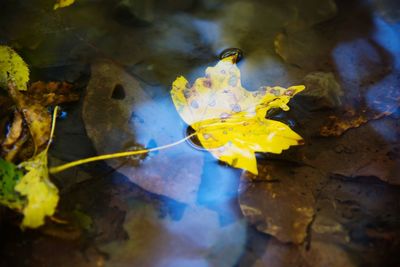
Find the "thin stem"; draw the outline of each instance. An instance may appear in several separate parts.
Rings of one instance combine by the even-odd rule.
[[[149,149],[146,149],[133,151],[117,152],[117,153],[101,155],[75,161],[64,164],[59,166],[53,167],[49,169],[49,173],[54,174],[65,170],[76,166],[91,162],[109,159],[115,158],[124,157],[135,155],[148,153],[150,152],[162,150],[175,146],[184,142],[197,134],[198,133],[194,133],[190,135],[189,135],[182,139],[173,143],[162,146]]]
[[[53,138],[55,129],[57,115],[59,107],[57,106],[55,106],[52,117],[51,131],[50,133],[48,142],[46,147],[45,150],[47,152],[49,148]]]

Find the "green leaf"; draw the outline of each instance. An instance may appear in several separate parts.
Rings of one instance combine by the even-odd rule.
[[[11,47],[5,46],[0,45],[0,87],[7,88],[9,79],[12,80],[16,85],[19,90],[27,90],[27,83],[29,80],[29,69],[27,65],[24,61]]]
[[[15,186],[20,180],[23,175],[22,171],[17,168],[17,166],[0,158],[0,204],[4,205],[12,209],[16,209],[21,210],[25,203],[25,198],[14,190]]]

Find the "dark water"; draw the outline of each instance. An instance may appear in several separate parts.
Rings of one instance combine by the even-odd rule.
[[[258,155],[260,174],[258,178],[218,162],[207,152],[185,143],[171,149],[141,157],[88,164],[53,176],[62,198],[56,215],[70,222],[66,225],[49,221],[42,229],[21,231],[18,226],[18,216],[6,210],[0,210],[0,266],[301,266],[400,266],[397,254],[400,248],[400,156],[399,93],[400,77],[400,5],[395,1],[327,1],[273,1],[222,1],[218,0],[156,1],[117,0],[103,1],[78,0],[74,5],[57,11],[52,11],[52,1],[4,1],[0,3],[0,42],[14,47],[31,67],[31,80],[64,80],[74,83],[82,92],[81,101],[63,106],[66,115],[58,120],[55,141],[50,150],[50,163],[54,165],[98,154],[168,144],[184,137],[187,127],[176,112],[169,95],[170,86],[177,76],[183,75],[191,82],[203,75],[206,67],[214,65],[225,48],[236,47],[243,51],[243,58],[239,63],[243,87],[253,91],[262,86],[306,84],[310,89],[292,101],[290,112],[270,114],[271,118],[287,123],[305,139],[305,144],[278,155]],[[329,122],[329,115],[348,120],[350,111],[366,117],[369,122],[336,137],[321,137],[320,128]]]

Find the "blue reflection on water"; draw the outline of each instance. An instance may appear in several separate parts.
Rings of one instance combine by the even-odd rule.
[[[334,50],[332,54],[339,74],[343,84],[355,89],[353,93],[347,92],[354,100],[364,102],[368,108],[372,110],[377,114],[385,112],[394,112],[399,105],[400,93],[400,80],[398,76],[400,69],[400,23],[394,24],[389,23],[378,17],[374,17],[374,32],[372,37],[341,43]],[[396,140],[395,134],[389,129],[379,122],[370,124],[385,140],[390,141]],[[365,98],[360,98],[363,94]]]

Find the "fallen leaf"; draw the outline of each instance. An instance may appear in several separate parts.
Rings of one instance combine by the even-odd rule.
[[[36,152],[40,150],[48,142],[50,135],[51,116],[46,107],[43,106],[37,103],[32,103],[28,97],[20,92],[19,92],[14,83],[10,82],[8,87],[9,89],[9,93],[13,100],[16,104],[18,109],[22,113],[27,124],[32,137],[34,141],[35,149]]]
[[[334,116],[336,115],[329,116],[329,122],[325,125],[321,127],[320,132],[320,136],[340,136],[348,130],[362,126],[370,121],[377,120],[390,115],[395,112],[398,106],[389,109],[383,112],[374,114],[364,108],[360,111],[356,111],[353,109],[347,110],[343,115],[339,116]]]
[[[40,153],[28,160],[23,162],[16,166],[12,163],[0,159],[0,204],[2,204],[23,213],[24,217],[22,223],[22,227],[36,228],[44,224],[44,217],[53,215],[59,199],[58,190],[54,184],[50,181],[48,172],[47,159],[47,153],[50,143],[48,143],[46,148]],[[54,130],[55,121],[53,121],[50,138]],[[56,108],[52,119],[55,120],[56,116],[57,108]]]
[[[25,202],[24,197],[16,192],[14,189],[15,185],[19,182],[23,175],[22,171],[17,168],[17,166],[0,158],[0,204],[8,207],[14,209],[21,210]]]
[[[366,124],[369,120],[366,116],[356,114],[358,115],[343,116],[345,117],[340,118],[336,116],[329,116],[329,122],[325,125],[321,127],[320,131],[320,135],[323,136],[339,136],[343,134],[345,132],[350,129],[359,127],[362,125]]]
[[[76,1],[74,0],[57,0],[57,1],[53,8],[55,10],[57,9],[66,7],[71,5]]]
[[[27,65],[24,61],[11,47],[5,46],[0,45],[0,87],[7,88],[9,80],[14,82],[18,90],[27,90],[27,83],[29,80],[29,69]]]
[[[28,89],[27,94],[31,100],[44,106],[57,105],[68,102],[73,102],[79,100],[79,94],[73,91],[74,86],[72,84],[65,82],[53,82],[55,81],[48,82],[38,81],[31,84]]]
[[[388,117],[384,117],[378,120],[373,120],[363,126],[347,131],[338,138],[318,138],[309,141],[311,145],[301,147],[298,151],[298,161],[314,167],[332,174],[339,174],[347,177],[368,176],[374,176],[388,183],[398,185],[400,184],[400,176],[398,175],[400,168],[399,146],[396,140],[398,140],[397,134],[399,130],[399,126],[395,119]]]
[[[65,82],[43,82],[39,81],[31,84],[26,92],[20,92],[13,82],[9,83],[8,88],[9,94],[16,105],[20,113],[22,113],[24,119],[29,129],[29,131],[33,139],[35,148],[35,152],[39,152],[49,140],[51,117],[47,107],[52,105],[56,105],[67,102],[76,101],[79,99],[79,94],[73,91],[73,85]],[[12,127],[10,133],[14,132],[18,134],[16,125]]]
[[[36,228],[44,224],[44,217],[53,215],[59,199],[58,190],[54,184],[49,179],[47,163],[47,150],[44,150],[33,158],[20,164],[19,167],[28,172],[23,176],[15,186],[15,190],[27,198],[27,204],[23,209],[24,218],[22,222],[22,227]]]
[[[14,111],[14,118],[9,130],[6,136],[6,138],[3,142],[2,145],[3,147],[7,147],[11,146],[18,140],[22,133],[23,129],[23,119],[21,113],[18,111]]]
[[[218,159],[225,162],[234,167],[245,169],[257,175],[257,168],[255,152],[269,152],[278,154],[291,146],[301,144],[302,138],[283,123],[265,118],[268,111],[273,108],[280,108],[286,111],[290,108],[286,105],[294,95],[305,89],[304,85],[292,86],[287,89],[280,87],[263,87],[254,92],[248,91],[241,86],[239,70],[235,63],[236,55],[223,58],[215,67],[207,68],[205,77],[198,78],[191,87],[187,80],[181,76],[174,81],[171,92],[172,99],[178,112],[184,121],[194,129],[203,147],[209,151]]]
[[[16,184],[14,190],[26,198],[26,203],[22,210],[24,217],[21,226],[23,227],[36,228],[44,224],[44,220],[46,216],[53,216],[59,200],[58,189],[51,181],[49,177],[47,154],[50,143],[49,141],[45,149],[35,156],[30,159],[19,164],[18,167],[26,172]],[[52,137],[54,131],[57,108],[55,108],[53,116],[53,121],[51,129],[50,138]]]
[[[301,244],[306,239],[309,226],[313,220],[316,211],[315,207],[316,199],[313,193],[318,188],[320,180],[325,176],[318,171],[309,167],[301,167],[290,165],[286,162],[269,161],[260,163],[260,173],[256,176],[248,172],[243,172],[239,192],[239,202],[241,210],[248,222],[255,226],[257,230],[271,235],[283,242],[291,242],[295,244]]]
[[[314,111],[328,108],[329,109],[338,107],[341,103],[340,97],[343,96],[343,90],[341,86],[337,81],[333,73],[331,72],[312,72],[308,74],[304,77],[303,82],[307,89],[298,95],[312,101],[302,101],[304,108],[311,111]]]
[[[29,134],[28,130],[24,128],[19,138],[13,144],[8,147],[1,147],[2,149],[2,155],[6,161],[8,161],[13,162],[18,156],[18,159],[24,159],[29,158],[33,154],[32,150],[30,146],[31,144],[29,141]]]

